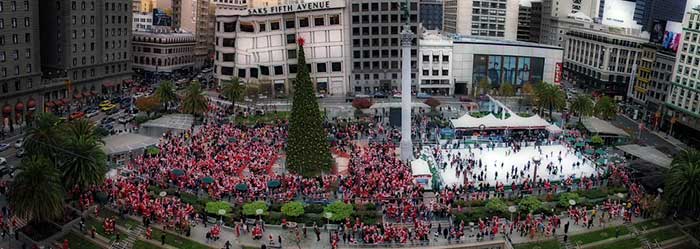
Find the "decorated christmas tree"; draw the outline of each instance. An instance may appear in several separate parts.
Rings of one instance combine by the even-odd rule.
[[[298,70],[294,84],[293,104],[290,120],[287,153],[287,167],[289,171],[309,177],[313,176],[317,176],[323,172],[327,172],[331,169],[332,158],[330,154],[328,142],[316,97],[313,92],[313,88],[305,58],[304,48],[303,50],[304,40],[299,38],[298,43],[299,48],[298,57]]]

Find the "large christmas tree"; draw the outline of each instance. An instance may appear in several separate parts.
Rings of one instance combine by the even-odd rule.
[[[299,38],[298,44],[299,48],[298,57],[298,71],[295,79],[292,111],[290,119],[290,123],[287,152],[287,168],[292,172],[308,177],[317,176],[323,172],[327,172],[331,169],[332,158],[330,154],[328,142],[316,97],[313,92],[313,88],[305,58],[304,48],[303,50],[304,40]]]

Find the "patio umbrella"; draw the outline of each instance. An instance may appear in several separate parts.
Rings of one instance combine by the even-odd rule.
[[[577,147],[581,147],[585,146],[585,143],[583,142],[578,142],[574,145]]]
[[[205,177],[201,179],[203,183],[210,184],[214,182],[214,179],[212,177],[206,176],[208,177]]]
[[[254,136],[251,140],[255,142],[259,141],[259,139],[257,136],[255,138]]]
[[[233,143],[234,143],[238,140],[237,139],[232,137],[233,138],[229,138],[228,141],[228,142]]]
[[[327,139],[329,142],[333,142],[337,141],[336,137],[332,135],[331,135],[327,137]]]
[[[106,193],[101,191],[96,193],[95,194],[95,198],[97,202],[101,204],[105,204],[107,203],[109,199]]]
[[[281,183],[279,180],[272,180],[268,182],[268,187],[271,188],[276,188],[280,187]]]
[[[595,162],[598,164],[604,165],[605,163],[606,165],[606,160],[602,158],[599,159]]]
[[[185,171],[184,173],[184,170],[180,169],[174,169],[170,172],[173,174],[177,176],[181,176],[184,175]]]
[[[592,149],[586,149],[584,152],[587,154],[593,154],[594,152],[594,150]]]
[[[604,149],[598,149],[594,152],[599,155],[603,155],[607,153],[606,152]]]
[[[568,142],[572,142],[575,141],[575,138],[573,137],[569,137],[566,139]]]
[[[235,189],[239,191],[244,192],[248,190],[248,186],[244,183],[240,183],[235,186]]]

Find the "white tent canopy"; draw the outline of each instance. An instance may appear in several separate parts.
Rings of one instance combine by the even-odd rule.
[[[401,102],[379,102],[381,103],[376,103],[371,106],[370,109],[389,108],[401,108]],[[412,102],[412,108],[430,108],[427,104],[420,102]]]
[[[483,127],[485,129],[544,129],[552,125],[537,115],[529,117],[521,117],[514,113],[509,117],[505,119],[497,119],[492,113],[480,118],[473,117],[468,113],[459,118],[451,120],[453,127],[457,129],[475,129]]]
[[[424,175],[432,176],[432,174],[430,171],[428,163],[425,160],[421,159],[416,159],[411,162],[411,167],[413,176],[426,176]]]

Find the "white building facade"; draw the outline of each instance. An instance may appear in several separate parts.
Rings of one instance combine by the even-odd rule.
[[[424,33],[419,43],[418,57],[420,61],[419,65],[418,84],[418,92],[428,93],[432,95],[446,96],[450,96],[454,94],[454,87],[452,73],[452,59],[453,47],[452,40],[435,32],[432,31]]]
[[[148,12],[144,13],[140,12],[133,12],[132,15],[133,15],[132,30],[135,31],[151,31],[153,28],[152,21],[153,23],[152,16],[152,12]]]
[[[267,5],[255,4],[251,1],[216,0],[217,8],[216,13],[215,74],[219,83],[237,77],[247,84],[258,84],[267,89],[272,89],[275,96],[288,95],[292,89],[294,79],[300,65],[297,64],[298,40],[303,38],[307,65],[316,92],[333,95],[344,95],[348,90],[348,57],[346,56],[348,43],[347,24],[344,0],[314,1],[298,1],[299,3],[277,5],[274,1],[268,1]]]
[[[132,40],[133,66],[134,70],[140,70],[148,72],[173,73],[179,71],[183,71],[187,72],[193,70],[194,64],[194,56],[195,38],[193,34],[180,32],[171,32],[164,30],[159,30],[156,32],[150,32],[134,31]]]
[[[508,40],[516,40],[517,36],[519,5],[519,0],[483,0],[479,1],[465,0],[445,0],[443,4],[443,30],[448,33],[466,35],[501,38]]]

